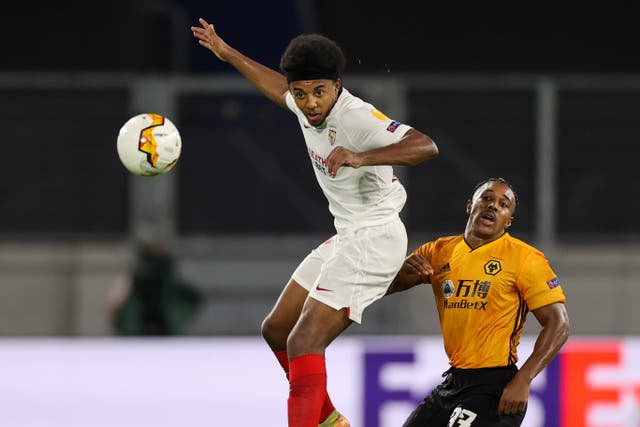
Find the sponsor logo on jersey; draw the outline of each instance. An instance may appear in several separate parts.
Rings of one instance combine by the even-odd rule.
[[[328,137],[330,145],[332,146],[335,144],[336,136],[336,129],[332,129],[334,128],[328,130]]]
[[[452,297],[455,291],[455,286],[453,282],[452,281],[447,279],[442,283],[441,288],[442,293],[444,297],[448,299]]]
[[[445,272],[450,271],[450,264],[447,262],[440,270],[440,272]]]
[[[480,301],[486,299],[491,287],[491,282],[471,279],[459,279],[457,285],[450,280],[445,280],[441,286],[442,295],[446,298],[443,302],[444,309],[472,309],[486,311],[487,309],[488,301]],[[460,300],[455,301],[448,301],[454,296]]]
[[[327,288],[321,287],[320,284],[317,284],[316,286],[316,290],[323,291],[327,291],[331,292],[332,290]]]
[[[470,279],[459,279],[457,286],[457,291],[455,296],[464,298],[467,297],[478,297],[483,299],[487,297],[491,286],[491,282],[487,281],[474,280]]]
[[[496,260],[489,260],[484,266],[484,270],[486,274],[494,276],[498,274],[501,270],[501,265],[500,261]]]
[[[466,299],[461,299],[463,300],[453,302],[446,300],[443,301],[443,307],[446,309],[471,309],[475,310],[486,311],[487,307],[488,301],[474,301]]]
[[[400,122],[395,121],[391,121],[391,123],[387,126],[386,130],[392,133],[396,131],[397,129],[401,124]]]
[[[548,281],[547,284],[550,289],[553,289],[559,286],[561,286],[557,277],[554,277],[554,278]]]
[[[325,175],[328,175],[328,168],[327,159],[318,154],[310,148],[308,147],[308,153],[315,168],[319,171]]]

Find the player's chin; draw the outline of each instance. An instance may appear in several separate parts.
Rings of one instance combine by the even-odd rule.
[[[490,236],[498,233],[498,225],[494,222],[489,222],[485,220],[476,221],[475,226],[476,232],[480,233],[487,236]]]
[[[307,115],[307,119],[310,125],[314,126],[318,126],[322,124],[325,118],[323,115]]]

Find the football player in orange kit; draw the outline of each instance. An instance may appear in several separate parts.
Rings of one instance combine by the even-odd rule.
[[[464,234],[442,238],[423,244],[408,257],[387,293],[401,291],[422,283],[430,283],[434,292],[445,348],[451,367],[446,373],[446,379],[414,410],[403,427],[434,426],[520,426],[525,414],[532,380],[556,355],[569,335],[569,324],[564,295],[558,279],[542,252],[506,233],[512,222],[517,202],[517,196],[507,181],[501,178],[491,178],[478,185],[467,205],[468,219]],[[532,353],[519,370],[516,366],[517,349],[527,314],[530,310],[542,326]]]

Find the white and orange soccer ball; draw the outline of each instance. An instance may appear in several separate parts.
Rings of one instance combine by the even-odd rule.
[[[158,114],[146,113],[134,116],[125,123],[120,130],[117,139],[117,152],[122,163],[132,173],[142,176],[153,176],[166,173],[174,167],[180,157],[182,145],[181,137],[177,128],[168,118]]]

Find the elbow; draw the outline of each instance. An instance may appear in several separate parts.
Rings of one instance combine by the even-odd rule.
[[[439,152],[436,142],[427,135],[414,129],[410,129],[399,143],[403,148],[402,160],[397,164],[405,166],[414,166],[438,156]]]
[[[439,150],[434,140],[428,136],[423,133],[419,145],[419,154],[416,158],[412,166],[414,166],[425,161],[433,159],[438,156]]]
[[[438,156],[439,154],[439,150],[437,145],[434,140],[430,138],[431,137],[425,135],[428,140],[427,147],[428,155],[427,159],[432,159]]]

